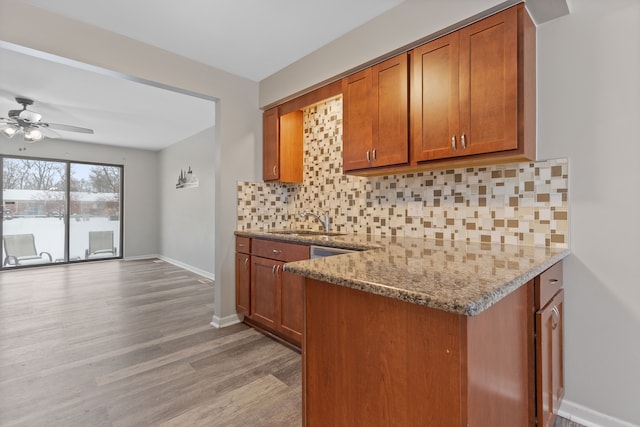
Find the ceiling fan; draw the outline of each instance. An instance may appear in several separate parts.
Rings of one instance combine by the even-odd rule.
[[[42,140],[45,136],[54,138],[61,137],[52,129],[89,134],[95,133],[91,129],[74,126],[44,122],[41,121],[42,115],[26,108],[35,102],[30,99],[22,97],[15,97],[16,102],[22,106],[22,109],[8,110],[8,118],[0,117],[0,132],[10,138],[17,134],[22,133],[25,141],[29,143]]]

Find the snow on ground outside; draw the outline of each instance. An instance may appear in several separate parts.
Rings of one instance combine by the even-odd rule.
[[[20,234],[34,234],[36,250],[40,252],[49,252],[54,261],[64,259],[64,241],[65,225],[63,220],[56,217],[49,217],[45,218],[15,218],[3,221],[3,235]],[[108,217],[97,217],[79,218],[80,222],[72,217],[70,221],[70,259],[79,258],[84,259],[86,250],[89,244],[88,232],[110,230],[114,231],[114,244],[117,249],[117,254],[120,255],[122,249],[119,247],[120,221],[110,221]],[[3,248],[3,260],[6,255]]]

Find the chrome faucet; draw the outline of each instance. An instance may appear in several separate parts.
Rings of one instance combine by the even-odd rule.
[[[308,216],[311,216],[317,219],[324,227],[324,231],[327,235],[329,232],[329,227],[330,221],[329,214],[328,210],[323,212],[323,216],[322,218],[318,215],[315,214],[311,212],[306,211],[302,213],[301,212],[300,217],[304,219]]]

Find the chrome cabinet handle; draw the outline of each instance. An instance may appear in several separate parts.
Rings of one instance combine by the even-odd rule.
[[[554,306],[552,310],[552,315],[556,315],[554,316],[552,316],[552,329],[554,329],[555,330],[559,323],[560,315],[557,306]]]
[[[454,134],[451,139],[451,147],[453,151],[455,151],[457,150],[456,143],[456,135]]]
[[[273,249],[272,252],[277,255],[281,254],[282,252],[281,250]]]
[[[280,264],[279,266],[278,264],[276,267],[276,276],[279,276],[281,268]]]
[[[549,282],[550,284],[554,284],[558,282],[558,279],[549,279]]]
[[[276,176],[277,174],[277,165],[274,165],[273,168],[273,175]]]
[[[373,161],[376,161],[377,158],[376,153],[376,149],[374,149],[373,152]]]
[[[465,133],[462,133],[461,138],[461,145],[463,149],[466,149],[467,147],[466,141],[466,137]]]
[[[366,155],[366,159],[369,164],[371,160],[370,157],[370,152],[371,151],[367,150]]]
[[[272,268],[272,275],[275,276],[275,271],[276,265],[273,265]]]
[[[245,258],[244,265],[246,270],[248,268],[248,264],[249,258]]]
[[[241,244],[241,243],[237,245],[240,247],[244,247],[245,245],[246,244]]]

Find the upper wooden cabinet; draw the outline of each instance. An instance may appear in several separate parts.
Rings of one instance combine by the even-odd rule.
[[[277,180],[279,176],[279,122],[278,107],[274,107],[274,108],[267,110],[263,113],[263,181]]]
[[[342,92],[343,102],[343,171],[350,174],[373,175],[535,160],[536,148],[536,44],[535,25],[521,3],[451,33],[384,61],[314,91],[312,97],[306,94],[264,112],[264,181],[302,182],[302,157],[302,121],[301,108]]]
[[[408,64],[407,53],[395,57],[343,79],[342,83],[343,95],[343,171],[349,171],[381,167],[386,166],[407,164],[409,160],[408,132],[409,120],[408,97],[409,90],[408,81]]]
[[[535,155],[535,28],[524,7],[520,4],[414,49],[411,53],[412,80],[411,103],[412,164],[426,161],[491,153],[523,159],[533,159]]]
[[[303,182],[303,120],[302,111],[298,110],[280,116],[278,106],[263,112],[263,181],[298,182]]]
[[[456,32],[414,49],[411,56],[412,68],[411,124],[412,134],[412,156],[415,161],[419,161],[450,156],[456,154],[452,149],[452,141],[459,133],[460,110],[459,105],[459,34]]]

